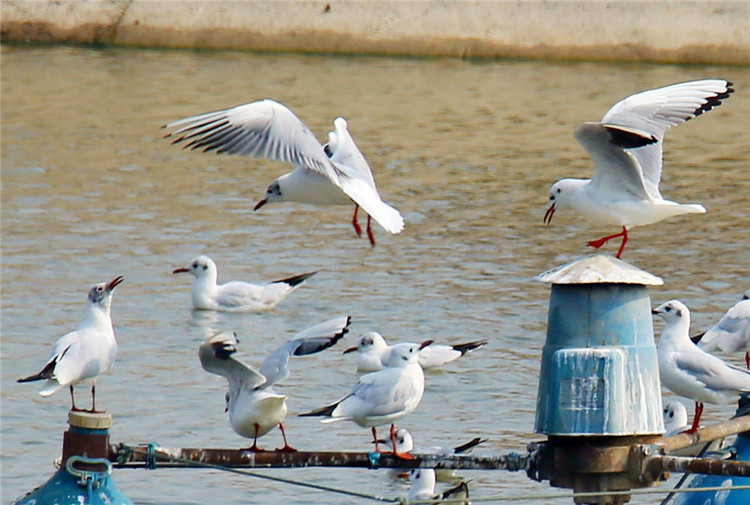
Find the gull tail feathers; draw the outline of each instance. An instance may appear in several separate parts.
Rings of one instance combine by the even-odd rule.
[[[404,229],[404,222],[403,218],[397,209],[382,201],[376,191],[364,181],[356,178],[347,178],[342,181],[342,190],[384,229],[392,234],[398,234]]]
[[[45,397],[50,396],[63,387],[56,379],[48,379],[46,383],[43,388],[39,391],[39,395]]]

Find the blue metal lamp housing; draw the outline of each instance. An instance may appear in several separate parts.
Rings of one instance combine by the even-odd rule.
[[[552,284],[546,340],[543,352],[537,403],[535,432],[552,436],[613,436],[656,435],[664,433],[657,355],[653,332],[650,297],[646,286],[663,284],[661,279],[613,257],[604,255],[592,255],[541,274],[537,279]]]

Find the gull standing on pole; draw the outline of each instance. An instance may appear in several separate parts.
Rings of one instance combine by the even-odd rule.
[[[347,396],[327,406],[299,415],[304,416],[324,416],[323,423],[328,423],[346,420],[352,421],[363,427],[371,427],[375,449],[379,453],[379,441],[375,427],[391,423],[390,435],[392,442],[392,447],[396,448],[394,421],[408,415],[416,409],[422,398],[424,390],[424,374],[418,360],[420,345],[407,343],[395,345],[385,369],[362,375]],[[411,460],[411,455],[394,452],[395,456]]]
[[[616,257],[620,258],[628,238],[628,231],[631,227],[652,224],[671,217],[689,213],[705,213],[705,208],[698,204],[680,204],[663,198],[659,190],[662,168],[662,145],[666,131],[720,105],[733,91],[731,82],[721,79],[708,79],[676,84],[635,94],[615,104],[604,116],[600,122],[585,122],[575,130],[574,136],[588,152],[595,165],[593,179],[562,179],[552,186],[549,193],[550,205],[544,216],[544,222],[549,225],[556,210],[571,208],[579,214],[595,222],[622,227],[621,232],[588,242],[589,247],[599,248],[612,238],[623,237]]]
[[[745,349],[746,351],[745,358],[748,369],[750,369],[750,335],[750,289],[743,294],[742,299],[726,312],[716,324],[700,336],[698,344],[701,349],[710,352],[720,349],[721,351],[730,353]]]
[[[97,377],[111,368],[116,360],[117,346],[111,319],[111,301],[114,288],[122,282],[124,278],[119,276],[108,283],[101,283],[94,286],[89,291],[85,319],[76,330],[61,337],[56,343],[47,362],[39,373],[18,380],[17,382],[28,382],[47,379],[39,395],[46,397],[51,395],[62,387],[69,386],[73,411],[81,411],[75,406],[74,385],[91,383],[92,406],[89,412],[96,413],[95,396],[95,385]]]
[[[367,332],[360,337],[356,345],[345,350],[343,354],[358,352],[357,365],[357,372],[370,372],[380,370],[385,367],[394,346],[388,344],[382,335],[377,332]],[[484,346],[488,341],[483,340],[454,345],[444,344],[435,344],[430,339],[419,352],[419,363],[423,370],[442,366],[459,358],[469,352]]]
[[[221,332],[200,345],[198,354],[202,367],[208,372],[223,376],[227,379],[229,388],[226,398],[232,429],[241,436],[253,439],[253,444],[248,450],[256,452],[263,451],[257,445],[257,440],[278,424],[285,445],[276,451],[295,451],[287,442],[283,422],[287,413],[286,396],[275,392],[272,386],[289,376],[288,362],[291,357],[313,354],[324,350],[334,345],[347,333],[350,319],[347,315],[317,325],[299,333],[268,356],[258,371],[233,357],[238,341],[233,333]]]
[[[750,392],[750,372],[730,365],[715,356],[700,349],[689,337],[690,311],[681,301],[671,300],[651,311],[664,320],[666,324],[657,346],[658,365],[662,385],[676,394],[695,400],[695,415],[691,428],[686,432],[693,433],[698,429],[704,402],[718,404],[735,402],[741,393]]]
[[[329,133],[329,142],[322,146],[311,131],[289,108],[271,99],[265,99],[236,107],[187,118],[165,125],[174,130],[166,137],[176,137],[172,144],[185,142],[185,148],[266,158],[293,164],[297,168],[275,180],[268,188],[265,197],[255,207],[256,211],[267,203],[287,201],[326,206],[333,205],[356,204],[352,223],[358,235],[362,232],[357,220],[359,206],[368,214],[367,232],[371,245],[376,245],[371,228],[371,218],[392,234],[400,233],[404,226],[403,218],[396,209],[382,201],[376,187],[370,168],[348,131],[346,119],[339,117],[334,120],[334,131]]]
[[[311,272],[261,285],[253,284],[241,281],[231,281],[225,284],[217,285],[218,271],[215,263],[209,256],[201,255],[192,260],[187,266],[175,269],[172,273],[189,273],[195,277],[192,288],[192,300],[194,309],[214,310],[231,312],[254,311],[260,311],[272,309],[306,280],[318,272]]]

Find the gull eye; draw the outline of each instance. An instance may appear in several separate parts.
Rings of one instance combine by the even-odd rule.
[[[556,192],[558,193],[556,194],[560,194],[561,192],[561,188],[557,188]]]
[[[554,201],[555,200],[555,196],[554,195],[550,195],[549,198],[550,201]]]
[[[194,262],[192,265],[193,268],[198,268],[198,262]]]
[[[671,312],[672,308],[671,306],[667,306],[665,309],[666,312]]]

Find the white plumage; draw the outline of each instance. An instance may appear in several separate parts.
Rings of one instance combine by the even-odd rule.
[[[359,206],[388,232],[395,234],[401,232],[404,226],[403,219],[398,211],[381,200],[369,166],[348,131],[346,119],[339,117],[334,120],[334,131],[329,134],[329,140],[326,146],[321,145],[313,134],[289,108],[273,100],[267,99],[227,109],[188,118],[166,125],[175,130],[166,136],[176,138],[173,143],[185,142],[186,148],[267,158],[292,164],[297,168],[281,176],[268,187],[265,198],[256,205],[255,211],[267,203],[288,201],[321,205],[336,205],[356,203],[353,224],[357,233],[361,235],[361,229],[357,223],[357,210]],[[371,244],[375,244],[368,217],[367,231]]]
[[[218,270],[214,261],[206,255],[200,255],[192,260],[187,266],[175,269],[172,273],[189,273],[195,277],[193,283],[191,292],[193,307],[197,309],[236,312],[271,310],[292,292],[298,288],[304,281],[317,272],[312,272],[260,285],[241,281],[231,281],[224,284],[218,284]]]
[[[699,342],[699,347],[708,352],[719,350],[730,353],[748,349],[750,345],[750,289],[743,294],[743,298],[727,311],[718,322],[703,334]],[[750,369],[750,354],[746,353],[746,362]]]
[[[617,257],[621,255],[628,238],[627,232],[631,227],[651,224],[673,216],[689,213],[705,213],[705,208],[698,204],[680,204],[663,198],[659,190],[662,168],[662,144],[667,130],[702,114],[721,104],[733,91],[730,82],[720,79],[709,79],[676,84],[635,94],[617,103],[605,114],[600,122],[587,122],[575,129],[575,137],[587,151],[595,164],[593,179],[562,179],[554,184],[549,193],[550,205],[543,219],[549,225],[556,210],[571,208],[579,214],[595,222],[623,227],[620,233],[589,242],[590,246],[598,248],[614,237],[623,237]]]

